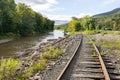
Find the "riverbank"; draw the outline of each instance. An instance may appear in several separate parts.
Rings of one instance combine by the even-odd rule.
[[[26,37],[20,37],[14,38],[14,39],[10,41],[5,43],[5,42],[2,44],[0,44],[0,57],[4,56],[3,57],[18,55],[24,53],[25,50],[33,48],[38,47],[40,43],[41,44],[43,42],[45,42],[49,39],[56,39],[60,37],[64,37],[64,32],[59,30],[55,30],[51,32],[47,32],[43,34],[37,35]],[[3,39],[1,42],[2,42],[5,40]]]
[[[6,70],[5,70],[1,72],[2,77],[0,78],[5,79],[7,79],[8,78],[12,80],[17,80],[15,79],[24,80],[30,80],[43,79],[43,75],[45,76],[46,71],[52,68],[56,63],[60,61],[62,57],[66,55],[67,54],[64,54],[66,51],[67,50],[71,47],[75,40],[74,40],[77,35],[73,35],[75,36],[70,36],[70,37],[54,39],[47,42],[45,42],[40,45],[35,49],[29,49],[25,51],[22,55],[16,56],[12,58],[12,57],[9,59],[10,58],[4,59],[1,60],[1,64],[7,64],[5,65],[4,69],[8,69]],[[6,67],[8,66],[12,66],[10,69]],[[16,63],[13,67],[12,64],[13,65],[13,63]],[[4,76],[5,73],[8,76]],[[10,62],[9,65],[6,63]],[[12,69],[12,72],[10,72],[11,70]],[[0,67],[1,68],[2,68],[4,67]],[[12,74],[7,74],[10,73]],[[67,55],[69,55],[68,53]],[[16,72],[17,70],[17,74]],[[6,71],[8,72],[5,72]]]
[[[13,40],[13,38],[9,39],[2,39],[0,40],[0,44],[8,42]]]

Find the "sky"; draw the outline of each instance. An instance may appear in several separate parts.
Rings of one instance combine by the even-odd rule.
[[[15,0],[16,3],[25,3],[25,4],[30,6],[31,8],[37,12],[41,13],[43,16],[47,17],[52,20],[63,20],[70,21],[72,16],[77,17],[79,18],[84,16],[86,15],[90,15],[90,16],[101,13],[113,10],[113,9],[118,8],[120,7],[120,0]]]

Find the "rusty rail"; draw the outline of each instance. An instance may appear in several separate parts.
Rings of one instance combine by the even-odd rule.
[[[91,39],[92,38],[88,37],[92,43],[96,51],[99,58],[102,69],[105,79],[106,80],[110,80],[110,77],[107,70],[104,62],[98,49],[95,44]]]
[[[62,71],[61,72],[59,76],[58,76],[56,80],[60,80],[64,74],[70,64],[74,57],[77,52],[78,49],[82,41],[82,38],[81,38],[74,52],[69,60]]]

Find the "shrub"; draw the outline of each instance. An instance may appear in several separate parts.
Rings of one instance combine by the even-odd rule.
[[[60,49],[56,48],[55,50],[55,48],[50,46],[50,47],[47,48],[45,53],[41,56],[43,56],[43,58],[50,59],[54,59],[58,58],[58,57],[61,53]]]
[[[13,77],[18,67],[19,63],[20,62],[16,59],[11,59],[13,58],[6,59],[2,58],[0,64],[0,79],[6,79],[6,80],[10,78],[12,78],[12,75]]]

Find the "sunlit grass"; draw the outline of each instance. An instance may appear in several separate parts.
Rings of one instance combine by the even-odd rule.
[[[103,45],[103,47],[110,49],[115,49],[120,50],[120,42],[105,42]]]
[[[98,30],[87,30],[82,32],[84,34],[97,34],[101,32]]]
[[[48,59],[54,59],[58,58],[61,53],[61,50],[57,48],[55,50],[55,48],[51,46],[47,48],[45,53],[41,56],[43,56],[43,58]]]
[[[85,42],[85,44],[90,45],[92,45],[92,42],[88,41],[90,42]]]
[[[99,42],[100,42],[103,47],[110,49],[115,49],[120,50],[120,40],[119,39],[117,40],[112,41],[108,40],[110,41],[103,39],[105,38],[100,38]]]
[[[2,58],[0,62],[0,80],[3,79],[7,80],[12,78],[14,75],[18,67],[19,65],[20,67],[19,62],[17,59],[11,59],[13,58],[6,59]]]

